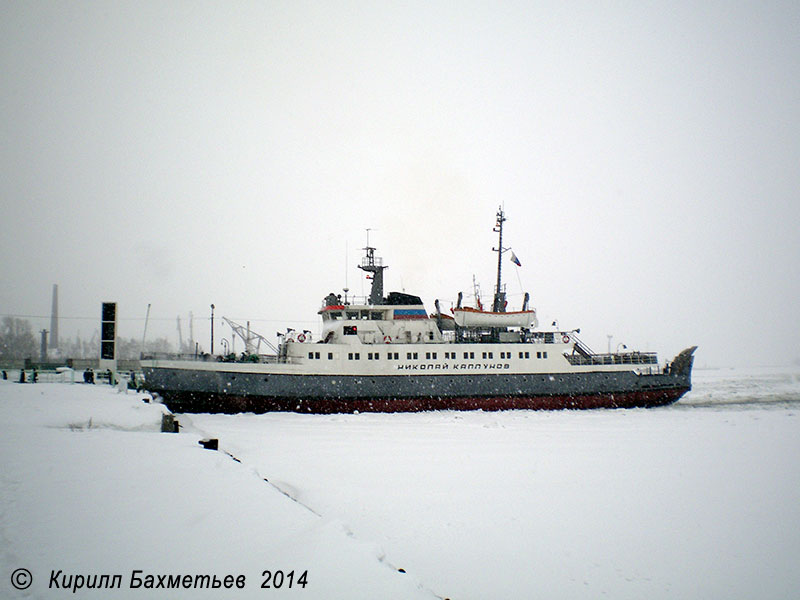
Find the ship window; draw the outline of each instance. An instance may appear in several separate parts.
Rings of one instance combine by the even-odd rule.
[[[309,359],[313,359],[314,357],[314,353],[309,351],[308,356]]]
[[[353,360],[353,353],[348,353],[348,360]]]
[[[358,311],[348,311],[346,314],[346,318],[349,319],[358,319],[358,315],[359,315]]]
[[[468,359],[469,357],[469,353],[464,351],[463,356],[464,359]]]
[[[360,360],[360,353],[356,353],[354,354],[355,360]]]
[[[400,353],[396,352],[392,354],[394,355],[393,356],[394,360],[399,360],[399,354]]]
[[[432,358],[435,359],[437,359],[437,353],[435,352],[432,353]]]
[[[543,358],[546,359],[548,358],[548,354],[547,351],[544,351],[543,354]]]
[[[530,358],[530,354],[527,350],[524,354],[525,354],[525,358],[528,359]]]
[[[333,358],[333,353],[330,353],[329,351],[328,356],[328,360],[332,360]]]
[[[435,352],[426,352],[426,359],[430,360],[433,359],[437,359],[437,353]]]
[[[373,358],[373,353],[368,353],[368,360],[372,360]]]
[[[536,358],[539,359],[543,358],[541,357],[542,353],[539,351],[535,354],[537,354]],[[520,354],[520,357],[522,357],[522,354]]]
[[[370,313],[370,320],[382,320],[383,318],[383,313],[379,311],[374,311]]]
[[[329,318],[332,320],[341,320],[342,318],[342,312],[340,311],[334,311],[336,312],[332,312],[328,313]]]
[[[357,326],[344,326],[343,329],[343,335],[357,335]]]

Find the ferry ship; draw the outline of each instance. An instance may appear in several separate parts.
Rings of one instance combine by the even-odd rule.
[[[450,314],[443,313],[437,299],[435,313],[429,314],[418,296],[393,291],[384,297],[383,282],[385,266],[368,242],[359,268],[372,276],[370,297],[359,301],[331,293],[324,298],[319,314],[322,320],[321,337],[313,340],[310,332],[288,330],[271,354],[258,354],[254,340],[268,341],[237,328],[247,347],[242,356],[185,356],[153,355],[141,357],[146,387],[174,412],[220,412],[224,413],[286,411],[306,413],[439,411],[444,410],[572,409],[652,407],[673,403],[691,389],[691,375],[695,345],[681,352],[671,361],[661,366],[655,353],[631,351],[600,354],[591,351],[578,337],[580,330],[541,330],[527,293],[520,311],[507,311],[506,295],[502,283],[503,234],[504,210],[498,209],[494,230],[498,235],[497,279],[492,308],[462,306],[462,293]]]

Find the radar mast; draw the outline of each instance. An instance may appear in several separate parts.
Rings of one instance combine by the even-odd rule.
[[[369,233],[370,229],[367,229],[367,245],[363,249],[366,253],[358,267],[362,270],[371,274],[372,284],[369,299],[369,303],[373,305],[379,305],[383,304],[383,270],[389,267],[383,265],[383,258],[375,256],[375,248],[369,245]]]

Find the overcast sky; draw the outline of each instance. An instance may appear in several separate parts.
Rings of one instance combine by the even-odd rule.
[[[785,364],[800,358],[800,240],[800,4],[793,2],[290,2],[1,2],[0,6],[0,315],[49,315],[52,283],[60,284],[61,336],[91,337],[99,327],[101,301],[118,301],[121,336],[141,338],[148,304],[152,305],[147,337],[166,336],[177,342],[176,317],[195,315],[195,336],[207,349],[210,307],[271,337],[287,326],[317,329],[319,303],[329,291],[370,291],[357,265],[367,236],[388,265],[385,288],[421,295],[430,312],[437,297],[449,309],[459,290],[471,294],[473,274],[490,301],[495,274],[494,212],[503,203],[508,217],[505,241],[523,263],[503,262],[511,309],[520,305],[522,291],[529,291],[542,323],[581,328],[584,340],[598,352],[618,343],[670,357],[688,345],[698,345],[698,365]],[[216,336],[230,338],[230,329],[219,324]],[[31,320],[35,328],[50,327],[45,318]]]

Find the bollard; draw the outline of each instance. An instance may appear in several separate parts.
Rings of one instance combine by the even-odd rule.
[[[174,418],[174,414],[162,414],[161,432],[166,432],[173,433],[177,432],[177,423]]]
[[[211,438],[209,439],[204,439],[197,442],[206,449],[213,450],[218,450],[218,438]]]

